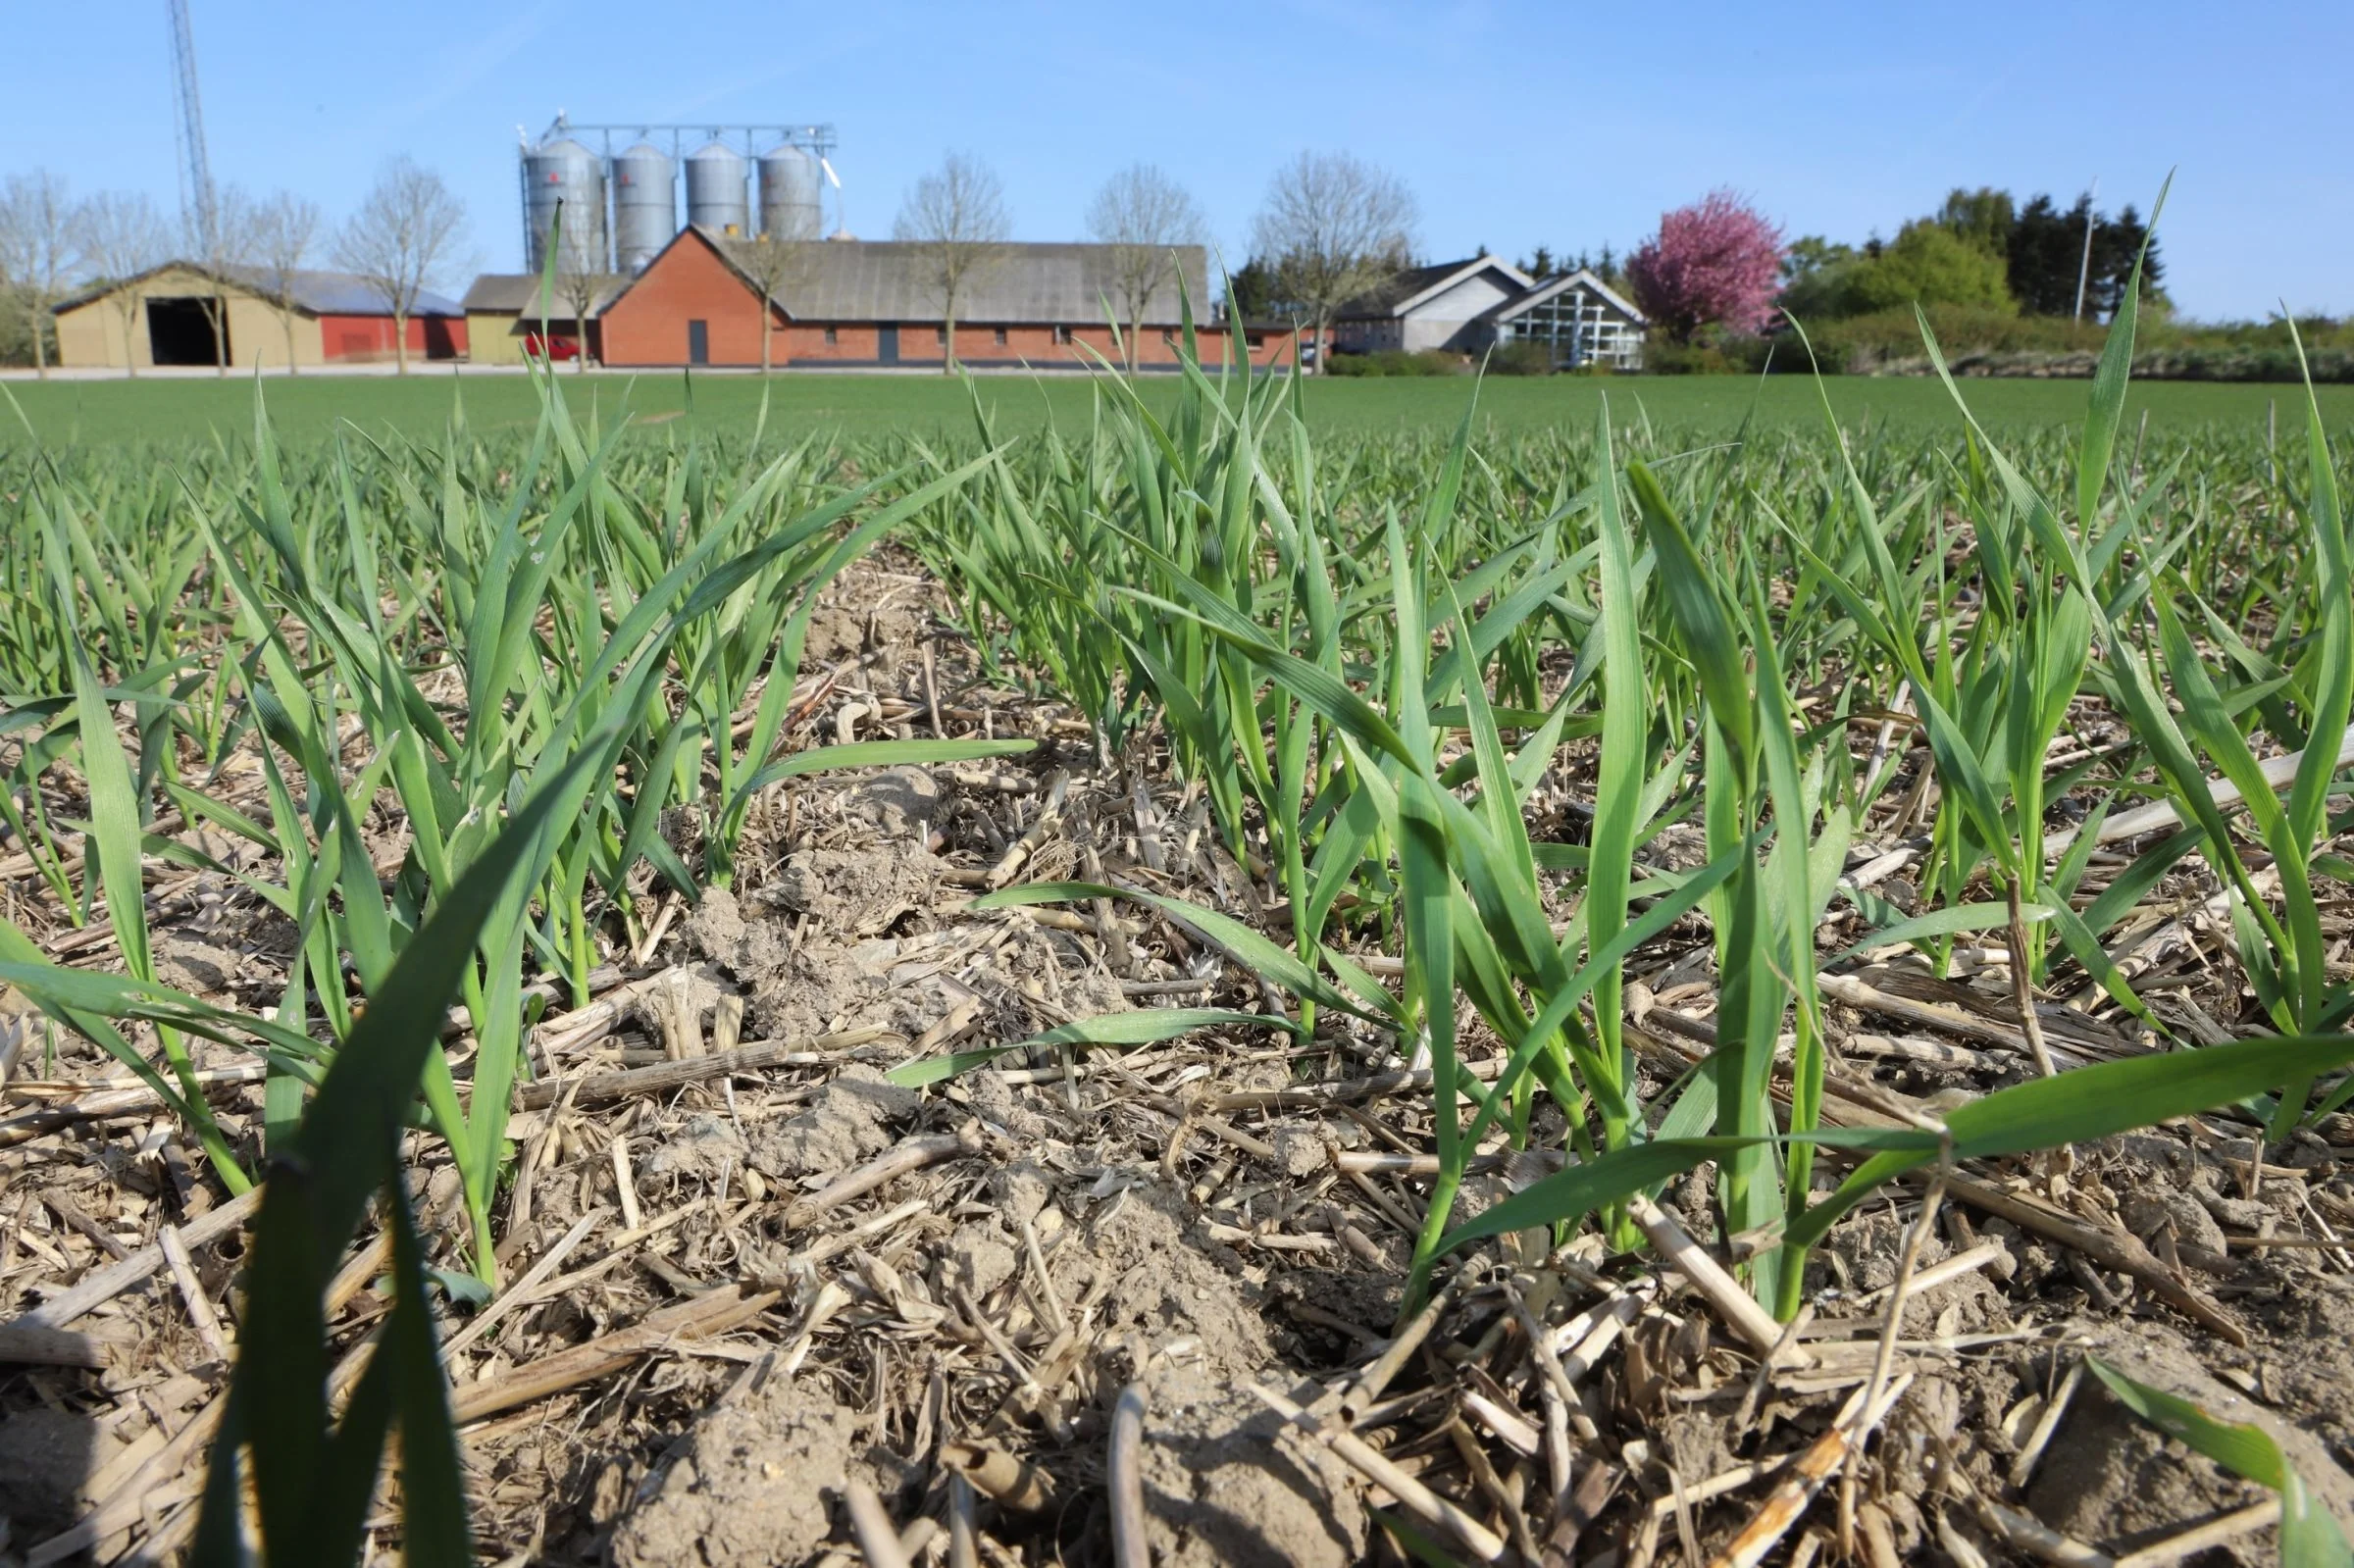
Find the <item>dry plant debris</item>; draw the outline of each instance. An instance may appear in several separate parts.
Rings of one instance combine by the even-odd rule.
[[[1777,1326],[1691,1234],[1714,1230],[1695,1182],[1636,1209],[1652,1246],[1620,1257],[1532,1238],[1452,1275],[1428,1311],[1395,1323],[1427,1157],[1415,1078],[1371,1037],[1335,1024],[1310,1047],[1201,1036],[1128,1051],[1009,1058],[921,1092],[886,1080],[893,1065],[1172,996],[1254,1006],[1255,985],[1173,925],[1121,910],[968,912],[970,887],[1093,866],[1174,889],[1241,891],[1251,877],[1198,832],[1143,864],[1134,792],[1047,759],[792,786],[746,860],[771,869],[706,898],[640,955],[618,954],[589,1008],[553,1010],[535,1032],[539,1076],[519,1091],[502,1293],[447,1324],[449,1368],[487,1549],[553,1563],[953,1562],[968,1529],[979,1560],[1352,1563],[1397,1552],[1375,1518],[1396,1518],[1461,1560],[1764,1562],[1804,1529],[1801,1549],[2086,1562],[2260,1549],[2271,1521],[2258,1492],[2174,1450],[2079,1380],[2088,1349],[2277,1430],[2341,1508],[2354,1411],[2343,1151],[2310,1137],[2271,1167],[2245,1130],[2202,1118],[2050,1159],[1953,1174],[1925,1233],[1917,1187],[1851,1216],[1817,1258],[1804,1318]],[[18,1076],[0,1129],[0,1358],[13,1363],[0,1429],[0,1507],[24,1562],[168,1554],[185,1542],[233,1326],[243,1199],[218,1193],[144,1092],[64,1038],[40,1077]],[[1823,986],[1841,1009],[1832,1119],[1922,1115],[2025,1062],[1999,958],[1942,983],[1899,957]],[[1665,1075],[1708,1040],[1706,954],[1663,942],[1628,993],[1629,1038]],[[346,1272],[334,1317],[348,1388],[380,1313],[381,1248]],[[226,1053],[203,1061],[224,1126],[250,1123],[259,1086]],[[2074,1011],[2049,1021],[2055,1055],[2137,1048]],[[1057,733],[1053,708],[962,692],[1000,728]],[[1478,1163],[1465,1202],[1489,1203],[1543,1171],[1501,1158]],[[243,949],[207,944],[217,985],[274,962],[268,926]],[[1108,1480],[1119,1413],[1131,1423],[1128,1524]],[[413,1182],[431,1211],[453,1205],[454,1173],[423,1158]],[[916,715],[918,697],[847,687],[836,700]]]

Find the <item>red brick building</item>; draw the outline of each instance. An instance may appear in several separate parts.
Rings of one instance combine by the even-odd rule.
[[[806,243],[769,306],[769,361],[778,367],[939,368],[947,354],[943,302],[920,244],[839,240]],[[957,305],[955,359],[972,368],[1090,368],[1121,357],[1106,320],[1106,300],[1119,312],[1113,246],[1008,243],[965,279]],[[596,324],[604,363],[616,367],[692,366],[756,367],[762,363],[762,290],[740,259],[749,242],[690,227],[600,310]],[[1205,251],[1197,246],[1178,248],[1178,269],[1196,314],[1200,358],[1205,367],[1248,359],[1257,369],[1290,364],[1298,348],[1290,327],[1248,327],[1238,332],[1213,322]],[[1139,369],[1172,370],[1179,363],[1180,290],[1172,278],[1147,305],[1137,336]]]

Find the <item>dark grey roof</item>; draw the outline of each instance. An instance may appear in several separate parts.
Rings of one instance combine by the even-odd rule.
[[[1394,276],[1382,285],[1344,304],[1337,313],[1343,316],[1387,315],[1400,303],[1410,298],[1473,263],[1477,258],[1466,259],[1404,270]]]
[[[476,278],[463,298],[463,309],[469,312],[537,314],[541,278],[537,273],[506,275],[483,274]],[[620,275],[600,276],[590,313],[592,317],[628,286],[630,279]],[[559,278],[550,300],[550,314],[571,318],[564,280]]]
[[[1401,306],[1458,275],[1475,271],[1485,264],[1517,276],[1506,263],[1492,255],[1484,254],[1448,262],[1402,270],[1378,287],[1345,303],[1335,313],[1336,319],[1366,318],[1385,318],[1395,315]]]
[[[288,273],[288,295],[296,308],[312,315],[389,315],[389,307],[372,282],[354,274],[299,269]],[[267,298],[276,298],[275,272],[261,267],[230,265],[216,270],[199,262],[178,260],[161,264],[123,281],[136,282],[168,271],[180,270],[211,278]],[[419,317],[456,317],[465,314],[461,304],[433,291],[420,291],[409,314]],[[62,312],[113,292],[121,283],[104,280],[61,302],[54,309]]]
[[[958,319],[975,323],[1093,324],[1103,320],[1106,300],[1124,317],[1116,276],[1119,247],[1096,244],[1008,242],[995,247],[995,257],[966,276],[958,298]],[[811,241],[799,272],[777,291],[788,316],[800,321],[939,321],[944,313],[941,291],[933,278],[925,245],[906,242]],[[1212,313],[1206,251],[1202,246],[1178,246],[1178,268],[1198,322],[1208,322]],[[1173,278],[1156,290],[1140,317],[1144,325],[1174,326],[1180,321],[1179,289]],[[742,272],[742,250],[755,242],[695,231]]]
[[[298,271],[287,274],[291,286],[288,291],[296,307],[315,314],[363,315],[389,314],[384,295],[370,280],[353,274],[323,271]],[[436,292],[421,289],[409,314],[416,316],[462,316],[463,308],[459,302]],[[258,292],[271,292],[274,275],[266,268],[233,266],[221,269],[227,280],[247,284]]]

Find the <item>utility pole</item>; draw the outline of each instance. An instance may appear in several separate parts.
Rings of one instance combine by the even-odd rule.
[[[187,0],[166,0],[172,35],[178,119],[176,129],[181,165],[179,173],[183,219],[193,239],[201,246],[207,264],[214,262],[220,252],[216,199],[204,135],[195,59]]]
[[[2088,281],[2090,253],[2092,248],[2097,218],[2096,210],[2098,179],[2097,175],[2093,179],[2086,199],[2087,213],[2085,233],[2073,320],[2080,323],[2083,313]]]

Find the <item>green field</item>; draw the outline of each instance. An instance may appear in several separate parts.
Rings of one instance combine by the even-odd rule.
[[[1019,1050],[1062,1053],[1073,1169],[1130,1159],[1138,1134],[1100,1115],[1142,1070],[1295,1059],[1319,1115],[1337,1058],[1426,1067],[1428,1086],[1346,1108],[1412,1168],[1367,1192],[1403,1239],[1352,1247],[1358,1299],[1459,1313],[1432,1343],[1469,1342],[1494,1313],[1458,1283],[1542,1271],[1556,1238],[1602,1257],[1663,1242],[1646,1194],[1701,1172],[1700,1245],[1748,1237],[1746,1341],[1764,1354],[1812,1304],[1810,1258],[1901,1173],[1991,1183],[2041,1151],[2141,1130],[2187,1140],[2193,1114],[2231,1115],[2252,1151],[2322,1135],[2354,1100],[2343,736],[2354,735],[2354,574],[2342,460],[2354,387],[1976,381],[1977,442],[1937,381],[1846,379],[1827,385],[1840,431],[1799,379],[1145,382],[669,376],[273,379],[264,389],[282,440],[253,435],[254,386],[235,379],[11,383],[0,458],[0,844],[16,869],[0,923],[0,984],[84,1042],[25,1057],[136,1075],[154,1104],[16,1142],[32,1190],[87,1168],[98,1212],[138,1215],[101,1183],[133,1169],[161,1106],[216,1204],[260,1188],[230,1388],[221,1396],[199,1540],[237,1541],[246,1474],[276,1562],[396,1526],[415,1560],[464,1561],[525,1521],[498,1496],[469,1516],[457,1425],[543,1394],[438,1338],[470,1301],[516,1301],[580,1244],[614,1259],[688,1210],[638,1102],[581,1111],[600,1153],[563,1153],[580,1217],[524,1203],[551,1129],[614,1049],[621,996],[668,997],[669,1031],[704,1038],[680,912],[721,889],[766,908],[805,845],[854,844],[834,896],[713,967],[781,1061],[830,1077],[872,1044],[901,1089],[930,1089]],[[836,1210],[917,1174],[894,1152],[802,1206],[759,1189],[692,1234],[845,1246],[992,1180],[1009,1143],[965,1133],[893,1144],[967,1168],[878,1222]],[[535,1320],[534,1367],[670,1336],[713,1301],[745,1336],[778,1331],[785,1301],[717,1253],[681,1252],[678,1299],[617,1332],[585,1313]],[[947,1410],[1010,1410],[1001,1439],[1096,1518],[1101,1445],[1051,1430],[992,1362],[951,1349],[893,1376]],[[1202,1214],[1312,1213],[1330,1179],[1227,1127],[1226,1149],[1158,1127],[1167,1159],[1260,1161]],[[828,773],[930,769],[940,860],[890,850]],[[1834,1006],[1973,1040],[1926,1052],[1954,1087],[1922,1100],[1916,1056],[1878,1065]],[[846,980],[905,914],[956,987]],[[1562,1333],[1584,1272],[1513,1297],[1526,1344]],[[757,1113],[837,1093],[732,1058]],[[597,1485],[577,1422],[549,1494],[579,1518]],[[903,1280],[954,1278],[954,1239],[908,1226]],[[2021,1312],[2076,1321],[2073,1284],[2021,1271]],[[860,1353],[809,1306],[796,1333],[832,1375]],[[1933,1184],[1908,1223],[1891,1326],[1941,1200]],[[1604,1453],[1656,1429],[1623,1401],[1593,1411]],[[1475,1161],[1503,1149],[1548,1172],[1498,1197]],[[866,997],[810,1030],[769,996]],[[1076,1543],[1008,1510],[1027,1561]],[[907,893],[878,927],[863,888],[888,867]],[[1996,1459],[1995,1399],[1956,1439]],[[340,1416],[320,1391],[373,1343]],[[2019,1344],[2019,1387],[2042,1383],[2045,1345]],[[2335,1536],[2283,1560],[2345,1563]],[[1511,1548],[1465,1512],[1480,1558]],[[1612,1531],[1661,1517],[1629,1494]],[[1287,1121],[1315,1149],[1338,1124]]]
[[[563,391],[580,413],[738,430],[749,426],[766,391],[773,425],[793,431],[824,427],[849,437],[970,430],[970,396],[961,382],[931,376],[702,376],[658,372],[560,377]],[[1489,379],[1479,391],[1482,418],[1496,430],[1588,429],[1605,390],[1619,421],[1647,418],[1673,429],[1732,430],[1753,414],[1764,425],[1809,424],[1820,418],[1812,383],[1804,378],[1621,377]],[[252,383],[231,379],[9,381],[5,386],[44,444],[55,447],[240,434],[250,429]],[[409,379],[318,377],[264,383],[274,423],[289,438],[326,432],[339,421],[425,436],[441,430],[458,397],[475,428],[527,430],[537,420],[537,402],[527,378],[420,374]],[[1467,379],[1335,379],[1308,386],[1311,423],[1339,431],[1453,427],[1472,388]],[[2125,413],[2130,422],[2146,409],[2153,429],[2262,428],[2272,408],[2295,415],[2300,389],[2281,385],[2160,382],[2134,385]],[[1915,428],[1951,426],[1956,414],[1944,386],[1929,378],[1839,378],[1824,382],[1842,422]],[[1086,379],[991,376],[976,383],[1005,432],[1036,427],[1049,415],[1066,428],[1087,418],[1094,387]],[[2083,380],[2015,380],[1965,382],[1972,408],[1988,426],[2055,425],[2079,420],[2089,391]],[[2354,423],[2354,385],[2317,388],[2325,419],[2333,428]],[[1178,392],[1174,378],[1147,380],[1147,401],[1166,408]],[[23,440],[24,423],[0,413],[0,449]]]

